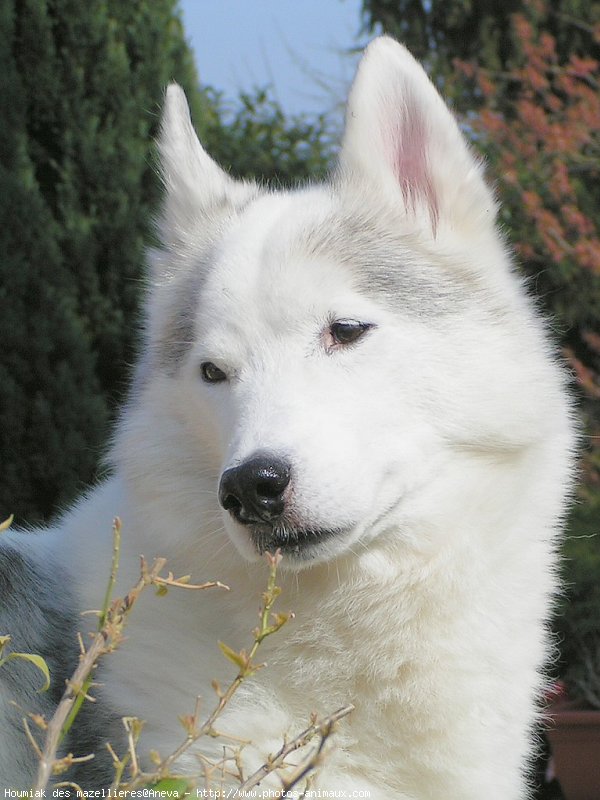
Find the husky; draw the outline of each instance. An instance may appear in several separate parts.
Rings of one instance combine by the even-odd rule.
[[[43,532],[10,532],[2,537],[0,627],[16,649],[44,654],[55,678],[50,694],[36,694],[37,677],[29,665],[12,662],[1,669],[0,785],[30,787],[37,759],[21,731],[24,708],[49,715],[77,656],[78,613],[101,605],[111,561],[111,520],[119,514],[124,530],[117,594],[136,582],[139,556],[165,556],[172,573],[219,579],[232,589],[210,595],[181,591],[141,600],[133,611],[125,643],[101,663],[94,707],[86,703],[74,746],[98,756],[70,779],[93,788],[108,786],[112,776],[103,741],[121,742],[121,716],[145,719],[138,755],[144,764],[154,749],[167,756],[183,738],[178,716],[190,713],[199,694],[208,710],[214,698],[211,680],[228,675],[218,639],[237,649],[248,645],[266,576],[264,553],[282,551],[280,610],[293,610],[296,618],[263,643],[264,670],[242,685],[219,722],[219,730],[250,741],[241,751],[244,769],[251,772],[303,728],[312,711],[324,715],[350,703],[356,708],[340,725],[313,787],[378,800],[514,800],[527,797],[526,772],[533,753],[545,664],[551,653],[547,624],[556,587],[556,547],[572,479],[574,435],[566,378],[496,226],[497,201],[454,118],[418,62],[396,41],[382,36],[367,47],[351,89],[339,164],[327,183],[282,192],[233,179],[210,158],[194,133],[184,93],[174,84],[167,89],[159,147],[165,196],[159,224],[161,246],[151,253],[143,355],[111,448],[112,476],[85,496],[57,525]],[[199,773],[197,753],[193,750],[179,761],[179,769]]]

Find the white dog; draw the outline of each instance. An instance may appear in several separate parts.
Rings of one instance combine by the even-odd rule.
[[[34,700],[37,676],[15,662],[1,669],[0,785],[28,786],[36,763],[10,699],[48,713],[76,651],[77,610],[99,608],[109,572],[112,516],[124,520],[119,592],[136,579],[139,554],[165,556],[173,573],[220,579],[232,587],[231,593],[172,592],[166,599],[145,599],[134,609],[125,645],[103,663],[97,707],[88,712],[78,733],[80,750],[96,749],[98,766],[82,768],[76,780],[95,788],[111,781],[102,764],[102,738],[119,738],[121,714],[147,720],[139,745],[142,760],[153,747],[166,756],[182,738],[177,715],[191,712],[197,693],[212,703],[211,679],[229,674],[216,640],[238,648],[248,644],[266,574],[263,552],[283,550],[281,610],[293,609],[297,618],[263,644],[268,668],[241,687],[220,727],[253,742],[243,750],[247,770],[256,767],[305,726],[310,711],[326,714],[350,702],[356,709],[342,724],[316,786],[378,800],[514,800],[527,796],[524,773],[534,745],[532,731],[548,646],[547,621],[553,591],[556,539],[570,482],[573,434],[562,372],[495,227],[496,202],[454,119],[423,71],[404,48],[389,38],[379,38],[366,51],[350,94],[340,166],[327,184],[281,193],[233,180],[206,155],[193,130],[183,92],[174,85],[167,92],[160,146],[166,194],[160,225],[162,248],[152,254],[145,353],[113,447],[114,477],[88,494],[53,530],[5,535],[0,558],[5,581],[0,626],[20,649],[45,654],[56,677],[53,696]],[[181,767],[198,772],[198,760],[190,754]]]

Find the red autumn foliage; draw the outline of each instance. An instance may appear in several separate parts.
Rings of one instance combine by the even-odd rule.
[[[575,257],[578,266],[600,273],[600,242],[596,222],[584,211],[580,202],[581,187],[578,178],[583,173],[600,175],[600,102],[599,63],[593,59],[571,56],[567,63],[559,65],[554,38],[548,33],[538,34],[522,15],[514,15],[514,26],[523,50],[523,63],[501,82],[486,70],[475,70],[479,87],[487,102],[479,117],[482,132],[491,135],[499,154],[498,167],[521,196],[535,233],[534,258],[543,264],[549,259],[558,265]],[[508,113],[498,113],[495,101],[500,100],[505,105],[505,84],[508,80],[515,98]]]

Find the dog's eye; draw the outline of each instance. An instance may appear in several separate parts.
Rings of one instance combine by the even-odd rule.
[[[212,362],[203,362],[200,367],[201,376],[204,381],[208,383],[218,383],[227,380],[226,374]]]
[[[354,320],[337,320],[330,325],[329,334],[333,345],[348,345],[357,341],[368,330],[373,326],[368,323],[364,323]]]

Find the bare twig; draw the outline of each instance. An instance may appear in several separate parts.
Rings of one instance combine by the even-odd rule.
[[[42,793],[52,777],[80,759],[76,759],[70,754],[62,758],[57,758],[57,752],[63,738],[73,722],[85,698],[89,699],[93,673],[99,659],[116,648],[122,640],[125,625],[132,608],[144,589],[153,584],[163,591],[171,586],[198,589],[217,587],[228,588],[218,582],[190,585],[188,576],[175,580],[170,572],[167,578],[161,578],[159,574],[166,562],[161,558],[155,560],[150,568],[142,556],[140,580],[123,598],[118,598],[111,602],[111,594],[114,587],[119,560],[121,524],[116,518],[113,525],[113,552],[111,572],[103,607],[99,614],[99,627],[86,651],[80,638],[81,655],[78,666],[73,675],[68,681],[65,691],[52,717],[47,724],[45,743],[40,756],[34,791]],[[85,761],[92,756],[84,756]]]
[[[121,522],[119,518],[114,518],[112,527],[113,541],[113,548],[110,574],[102,609],[99,614],[98,632],[102,631],[106,624],[110,604],[119,566],[121,543]],[[63,742],[80,710],[85,699],[93,700],[88,694],[92,684],[92,674],[95,664],[94,662],[85,677],[81,690],[74,699],[60,732],[59,745]],[[85,658],[86,652],[81,635],[78,631],[78,638],[81,656]]]
[[[125,784],[120,784],[119,789],[131,790],[155,783],[171,774],[171,769],[177,760],[196,742],[202,737],[219,735],[213,726],[243,682],[265,665],[255,664],[254,659],[258,650],[264,639],[277,632],[294,614],[272,614],[273,605],[282,591],[276,584],[276,572],[281,559],[281,554],[278,550],[275,555],[266,554],[270,569],[267,589],[263,596],[263,604],[259,613],[260,625],[253,631],[254,640],[249,652],[242,650],[237,652],[220,642],[220,646],[225,656],[239,667],[238,674],[225,690],[221,690],[217,683],[212,683],[218,698],[218,703],[203,723],[199,725],[199,700],[197,700],[194,715],[180,719],[187,732],[186,738],[171,754],[162,760],[155,770],[145,773],[140,773]]]
[[[121,536],[122,526],[119,518],[115,518],[113,521],[112,531],[113,535],[113,547],[111,565],[111,570],[106,590],[102,609],[99,616],[98,629],[100,630],[105,626],[119,567],[121,546]]]
[[[249,651],[236,651],[221,643],[222,653],[238,667],[237,675],[224,691],[213,681],[218,701],[204,722],[200,723],[200,698],[197,698],[193,714],[179,718],[186,731],[186,738],[169,756],[162,758],[155,752],[152,758],[156,768],[147,772],[141,770],[137,754],[137,746],[143,723],[135,718],[124,718],[128,744],[127,751],[121,758],[108,746],[115,770],[115,777],[111,788],[128,791],[155,784],[165,778],[173,777],[172,769],[180,757],[203,736],[222,737],[241,744],[230,755],[225,748],[223,758],[216,763],[200,755],[201,770],[208,788],[218,771],[221,785],[226,777],[235,779],[241,791],[256,787],[269,774],[278,773],[283,788],[278,796],[287,797],[291,789],[312,776],[321,763],[324,748],[337,722],[352,711],[352,705],[342,708],[322,720],[311,719],[311,724],[293,740],[287,743],[256,772],[244,781],[240,751],[246,742],[218,732],[215,723],[242,683],[265,665],[254,661],[263,640],[277,631],[294,615],[273,613],[273,606],[281,591],[276,584],[276,572],[282,556],[278,551],[275,556],[267,555],[270,569],[268,583],[259,614],[261,624],[253,631],[254,639]],[[123,637],[123,630],[129,614],[138,597],[147,586],[154,585],[160,595],[170,588],[202,589],[225,586],[217,581],[193,586],[188,575],[176,579],[170,571],[166,578],[159,575],[165,564],[165,559],[156,559],[150,568],[142,556],[139,582],[122,598],[111,601],[119,562],[120,540],[120,525],[117,519],[113,528],[114,543],[111,574],[102,610],[98,612],[99,626],[87,651],[80,637],[80,661],[51,720],[43,725],[47,728],[44,749],[40,749],[27,725],[26,730],[39,757],[39,769],[34,791],[43,791],[52,776],[63,772],[74,763],[91,759],[93,755],[74,758],[72,754],[57,759],[57,749],[76,714],[91,688],[94,669],[101,656],[117,648]],[[319,742],[292,771],[286,760],[291,753],[307,745],[316,736]],[[128,780],[122,781],[127,767],[129,774]],[[284,769],[289,770],[285,776],[278,772]]]
[[[40,792],[46,788],[58,762],[57,755],[62,730],[77,697],[100,656],[106,651],[106,641],[103,634],[97,632],[91,645],[80,660],[78,667],[70,680],[58,706],[48,725],[44,748],[39,760],[37,776],[33,791]]]
[[[28,721],[26,718],[23,718],[23,724],[25,731],[27,737],[34,750],[39,758],[42,758],[43,756],[42,752],[30,729]]]
[[[283,787],[278,797],[285,798],[289,797],[290,790],[298,785],[300,781],[307,777],[320,766],[322,759],[322,752],[327,741],[333,730],[333,726],[329,726],[322,732],[318,746],[298,765],[291,775],[285,776],[279,776]]]
[[[315,765],[313,756],[319,756],[325,741],[332,733],[335,723],[355,710],[353,705],[348,705],[338,710],[321,721],[315,721],[290,742],[285,743],[277,753],[273,756],[244,782],[240,785],[239,790],[249,790],[256,787],[268,774],[285,765],[285,759],[293,752],[305,746],[317,735],[322,737],[316,752],[308,758],[312,765],[307,766],[305,759],[298,768],[302,767],[301,773],[296,780],[296,784]],[[293,788],[291,783],[286,789]]]

